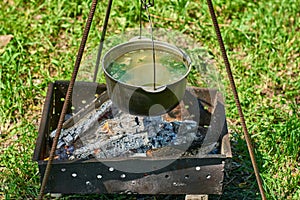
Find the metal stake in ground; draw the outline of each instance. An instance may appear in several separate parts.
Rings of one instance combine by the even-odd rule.
[[[60,117],[58,122],[57,131],[55,136],[53,140],[53,144],[51,148],[49,159],[47,164],[39,194],[38,199],[42,199],[43,197],[44,191],[50,174],[52,162],[54,157],[56,148],[58,141],[59,135],[60,135],[64,120],[68,107],[69,102],[72,94],[72,92],[80,65],[85,46],[89,32],[92,21],[96,7],[96,6],[98,2],[97,0],[93,0],[89,15],[87,21],[84,31],[80,46],[78,52],[74,68],[70,82],[68,88]],[[111,0],[108,2],[110,3],[113,1]]]
[[[207,2],[211,16],[214,26],[218,40],[222,54],[223,59],[225,64],[227,73],[230,83],[236,105],[237,106],[244,134],[247,145],[251,160],[254,171],[259,188],[261,195],[263,200],[267,199],[266,198],[262,184],[261,178],[259,172],[256,161],[250,136],[249,135],[247,127],[245,121],[243,113],[239,99],[237,91],[232,73],[230,66],[230,64],[227,56],[226,51],[222,38],[221,34],[217,20],[214,10],[213,5],[211,0],[207,0]]]

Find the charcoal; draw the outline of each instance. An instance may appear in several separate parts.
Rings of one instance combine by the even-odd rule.
[[[68,145],[72,143],[74,138],[70,135],[72,134],[69,134],[63,138],[63,141]]]
[[[213,154],[218,152],[210,149],[218,144],[210,144],[202,148],[200,148],[206,135],[208,128],[198,126],[197,122],[192,120],[174,121],[166,121],[163,116],[136,116],[125,113],[114,106],[110,100],[102,104],[98,109],[90,111],[80,120],[72,126],[62,131],[57,147],[57,154],[60,160],[70,159],[88,159],[90,158],[105,159],[117,157],[143,157],[184,156],[198,156],[209,153]],[[54,133],[50,135],[53,137]]]
[[[178,134],[186,135],[184,134],[189,133],[193,132],[193,133],[197,132],[198,126],[196,122],[194,121],[188,120],[186,120],[182,122],[178,128]]]
[[[59,140],[57,145],[57,149],[59,149],[65,145],[65,142],[63,140]]]
[[[72,155],[75,149],[74,146],[69,146],[67,149],[67,151],[71,153]]]
[[[140,123],[136,123],[139,122],[139,117],[127,114],[119,110],[119,111],[115,113],[112,119],[108,119],[104,121],[100,124],[100,130],[98,130],[98,132],[103,133],[109,132],[110,130],[111,134],[120,134],[125,132],[128,133],[138,133],[142,131],[144,131],[144,125]],[[108,126],[106,131],[102,130],[104,124],[108,124],[106,125]]]
[[[65,119],[63,120],[67,121],[72,118],[73,115],[71,114],[66,114],[65,117]]]
[[[144,145],[148,144],[147,133],[143,132],[145,133],[132,134],[128,134],[116,135],[111,137],[106,140],[100,140],[93,143],[88,144],[80,148],[75,150],[74,153],[75,157],[80,158],[85,158],[89,155],[93,155],[96,158],[108,158],[119,157],[127,153],[132,149],[134,149],[138,148],[143,145]]]
[[[58,149],[56,149],[55,154],[56,155],[58,156],[58,160],[63,160],[70,159],[71,156],[73,156],[74,148],[74,146],[70,145],[72,146],[68,146],[66,145],[64,146],[63,146]]]
[[[161,124],[163,122],[161,117],[159,116],[155,116],[153,117],[144,117],[143,122],[144,126],[148,133],[148,137],[152,137],[156,136],[156,135],[159,130],[159,124]]]
[[[85,117],[69,128],[67,129],[62,130],[59,139],[60,146],[56,147],[59,148],[63,142],[67,144],[68,145],[74,141],[80,134],[86,131],[92,127],[97,123],[98,123],[98,119],[106,113],[110,109],[111,109],[112,102],[110,100],[105,102],[100,106],[100,108],[89,113]],[[55,138],[56,130],[55,129],[50,135],[51,138]]]

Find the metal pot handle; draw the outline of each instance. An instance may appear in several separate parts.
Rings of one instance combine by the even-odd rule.
[[[148,87],[141,87],[141,90],[142,88],[145,92],[152,93],[156,93],[164,91],[167,87],[165,84],[164,86],[160,86],[155,88],[155,89],[154,91],[151,87],[151,89]]]

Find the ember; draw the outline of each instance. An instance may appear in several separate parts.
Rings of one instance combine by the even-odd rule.
[[[70,159],[71,161],[74,157],[73,154],[74,150],[74,146],[68,146],[66,145],[56,150],[56,155],[58,155],[58,159],[61,160]]]
[[[110,100],[107,100],[97,109],[87,114],[72,126],[63,130],[60,136],[56,152],[56,158],[60,160],[73,159],[75,158],[80,159],[97,158],[101,159],[119,157],[158,157],[180,155],[188,156],[198,154],[199,150],[207,132],[207,128],[199,126],[196,121],[186,119],[178,121],[179,116],[174,116],[173,121],[169,115],[145,117],[131,115],[124,112],[115,107]],[[56,135],[54,130],[50,135],[52,138]]]

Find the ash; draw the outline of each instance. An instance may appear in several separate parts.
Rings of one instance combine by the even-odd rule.
[[[98,109],[88,114],[68,129],[62,130],[57,147],[56,156],[59,160],[88,159],[92,158],[103,159],[119,157],[155,157],[172,156],[176,155],[181,156],[186,156],[197,155],[207,132],[207,128],[198,126],[197,122],[190,120],[176,121],[178,120],[170,121],[164,116],[147,117],[135,116],[125,113],[115,107],[109,99],[101,105]],[[53,138],[56,135],[54,130],[49,137]]]

